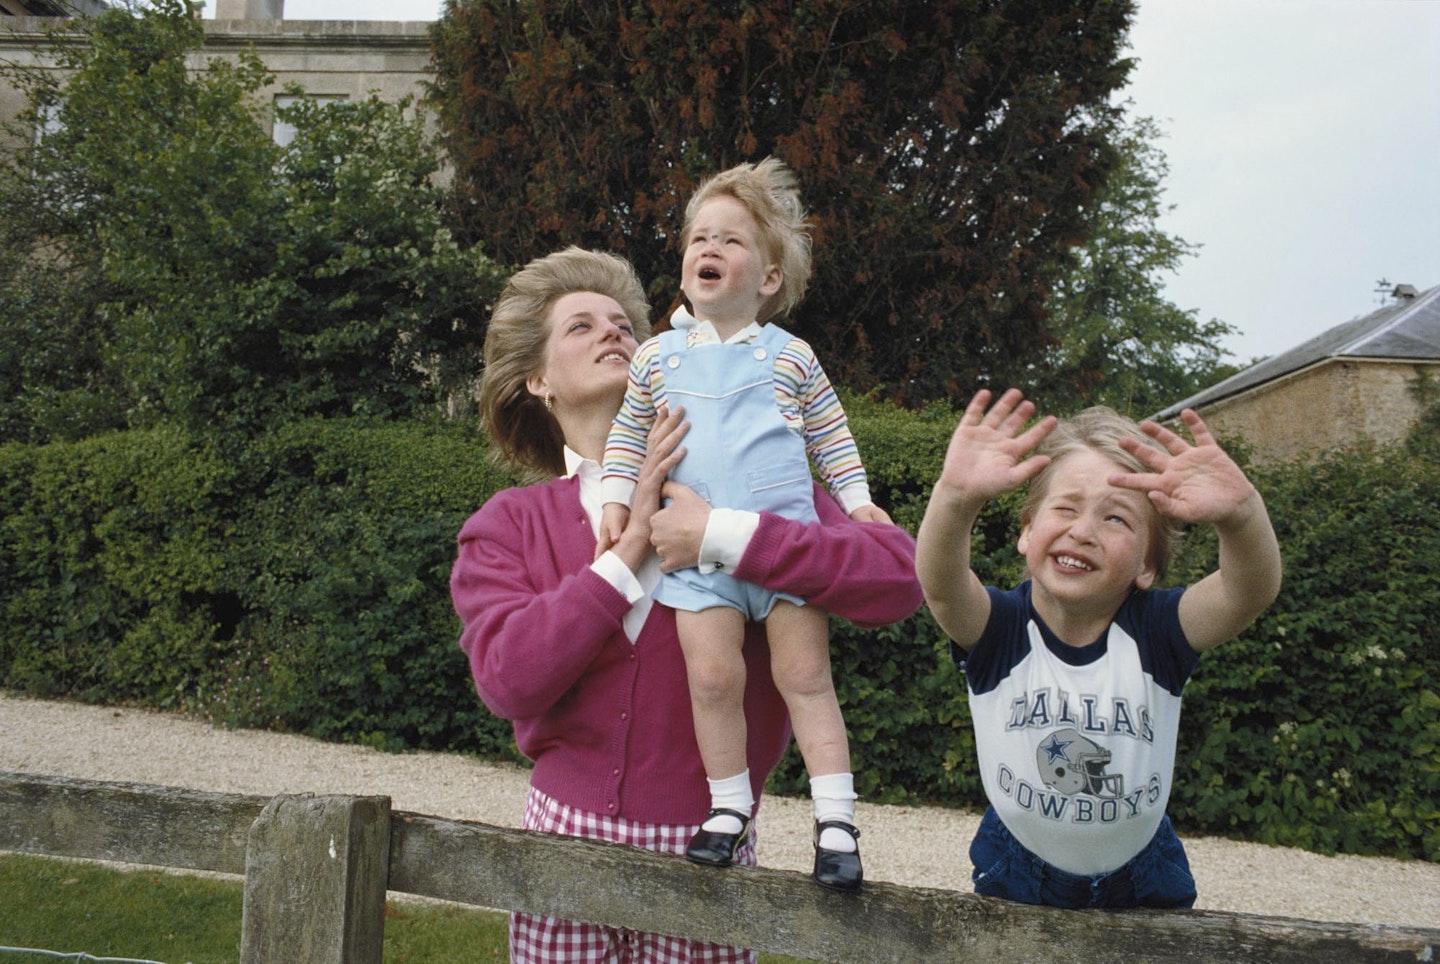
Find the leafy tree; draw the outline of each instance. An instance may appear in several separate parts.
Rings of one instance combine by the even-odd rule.
[[[269,138],[261,90],[273,80],[255,55],[243,53],[235,64],[211,58],[197,71],[189,60],[203,43],[203,27],[183,0],[157,0],[107,12],[84,25],[85,43],[57,39],[52,51],[65,77],[28,67],[10,70],[32,102],[20,133],[44,117],[56,121],[47,135],[12,158],[0,176],[0,232],[11,244],[0,264],[0,332],[11,355],[0,375],[14,392],[0,424],[9,438],[74,437],[105,428],[176,420],[195,429],[236,428],[243,435],[287,418],[349,414],[395,417],[431,408],[478,365],[472,317],[497,276],[479,250],[462,248],[443,225],[444,190],[432,184],[437,154],[411,106],[370,99],[324,106],[305,101],[281,114],[299,129],[295,141],[283,149]],[[45,326],[77,336],[75,353],[55,350]],[[35,306],[47,291],[74,317]],[[102,407],[80,405],[85,398],[103,398]]]
[[[132,164],[147,157],[146,144],[167,141],[164,133],[192,111],[176,95],[212,86],[209,79],[189,89],[184,76],[183,51],[201,42],[201,24],[188,19],[163,32],[122,10],[83,24],[89,44],[75,44],[68,21],[52,30],[48,53],[57,70],[5,65],[4,77],[26,95],[29,106],[6,130],[17,150],[0,154],[0,235],[5,239],[0,278],[0,333],[4,338],[6,405],[1,421],[7,438],[72,438],[125,424],[125,395],[120,374],[109,363],[114,329],[106,325],[101,305],[118,292],[107,259],[107,231],[121,226],[154,199],[127,194],[120,185],[133,176]],[[227,127],[215,123],[222,137]]]
[[[197,424],[263,425],[304,416],[406,416],[426,411],[473,380],[479,355],[472,322],[484,292],[498,283],[498,273],[476,248],[462,249],[443,223],[443,191],[430,185],[436,154],[424,144],[423,118],[405,115],[409,103],[386,103],[373,96],[363,101],[322,104],[304,100],[278,114],[297,128],[297,138],[278,156],[252,208],[230,212],[220,230],[246,249],[239,256],[254,259],[213,293],[197,292],[192,304],[181,274],[188,263],[178,257],[155,291],[141,294],[134,314],[140,339],[159,333],[168,343],[139,345],[129,356],[146,359],[152,388],[170,412],[184,414]],[[150,305],[161,305],[164,314],[149,318]],[[190,332],[189,345],[174,336]]]
[[[103,341],[94,322],[99,294],[104,284],[97,266],[87,262],[70,264],[51,258],[37,258],[14,240],[6,215],[15,209],[8,203],[0,214],[0,332],[0,441],[74,440],[125,424],[116,374],[102,365]]]
[[[1167,161],[1156,143],[1161,133],[1153,118],[1115,119],[1110,136],[1120,161],[1087,213],[1086,240],[1077,248],[1075,261],[1061,274],[1049,302],[1057,341],[1030,382],[1034,393],[1049,408],[1071,407],[1077,399],[1083,404],[1105,404],[1135,418],[1146,417],[1234,373],[1235,367],[1224,362],[1219,340],[1236,329],[1216,319],[1200,323],[1194,310],[1184,311],[1163,297],[1163,278],[1196,252],[1197,246],[1164,232],[1159,225]]]
[[[859,389],[879,386],[906,403],[968,395],[977,381],[1017,379],[1043,358],[1051,343],[1047,296],[1088,227],[1086,209],[1117,159],[1106,137],[1110,94],[1122,86],[1130,65],[1119,53],[1134,7],[1132,0],[1095,0],[1061,4],[1032,0],[980,0],[780,3],[677,0],[628,5],[586,0],[565,3],[452,0],[434,30],[437,104],[456,173],[458,215],[464,231],[502,261],[519,262],[569,242],[608,248],[629,256],[646,278],[657,309],[676,295],[679,255],[673,241],[696,180],[738,162],[776,153],[797,169],[816,227],[816,276],[791,324],[816,346],[833,377]]]

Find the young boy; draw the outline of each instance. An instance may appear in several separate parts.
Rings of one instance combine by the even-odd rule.
[[[1190,907],[1196,895],[1184,850],[1165,813],[1172,781],[1182,690],[1201,653],[1236,635],[1276,598],[1282,577],[1278,545],[1260,495],[1192,410],[1182,413],[1195,445],[1153,422],[1133,423],[1106,409],[1091,409],[1064,423],[1048,417],[1024,429],[1035,408],[1012,388],[990,408],[991,393],[981,390],[969,404],[951,440],[918,536],[917,570],[927,601],[964,667],[983,783],[990,803],[970,850],[976,893],[1029,903],[1068,907]],[[1018,544],[1031,578],[1010,592],[984,587],[970,568],[971,528],[986,501],[1031,480]],[[1219,536],[1219,569],[1190,587],[1159,590],[1152,588],[1165,574],[1175,524],[1213,524]]]
[[[743,634],[745,621],[764,619],[771,649],[773,681],[785,700],[799,749],[809,772],[816,813],[814,878],[825,887],[852,891],[862,883],[847,735],[830,673],[827,613],[797,599],[764,591],[730,577],[707,550],[717,523],[753,528],[761,510],[803,520],[816,519],[807,453],[815,460],[823,480],[851,519],[888,522],[888,516],[872,504],[864,471],[841,405],[810,346],[772,323],[799,302],[810,276],[810,239],[793,173],[782,162],[771,158],[729,169],[702,184],[686,207],[681,287],[693,312],[676,312],[672,330],[642,344],[632,360],[627,394],[608,441],[604,467],[600,552],[623,530],[636,471],[644,458],[647,434],[657,412],[682,407],[689,426],[683,459],[671,475],[714,506],[701,566],[664,574],[654,598],[673,608],[686,661],[697,742],[711,788],[712,807],[685,853],[694,862],[726,867],[749,834],[755,793],[747,763]]]

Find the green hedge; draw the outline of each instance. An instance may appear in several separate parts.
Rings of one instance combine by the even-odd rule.
[[[452,748],[513,757],[510,727],[482,710],[457,643],[457,622],[448,598],[448,580],[460,523],[493,491],[513,483],[490,466],[473,430],[454,425],[309,421],[287,427],[253,447],[254,496],[241,505],[237,557],[244,579],[234,587],[243,617],[224,672],[197,700],[211,715],[234,724],[280,727],[327,739],[356,741],[387,748]]]
[[[333,420],[298,423],[256,441],[237,462],[173,431],[130,432],[69,444],[0,447],[0,686],[39,695],[185,709],[229,725],[263,726],[394,749],[427,747],[515,759],[509,727],[479,706],[460,650],[446,583],[459,525],[490,493],[513,482],[486,462],[483,440],[469,426]],[[1248,633],[1206,656],[1187,690],[1171,815],[1183,830],[1333,851],[1440,859],[1440,698],[1436,697],[1440,658],[1433,621],[1440,606],[1440,462],[1433,443],[1426,448],[1337,455],[1318,464],[1255,473],[1279,530],[1287,571],[1281,598]],[[836,680],[851,731],[859,790],[868,800],[974,807],[983,804],[963,683],[934,620],[925,612],[873,633],[834,623]],[[899,522],[915,530],[955,417],[941,408],[910,414],[872,401],[852,400],[851,417],[879,495]],[[974,535],[977,565],[984,580],[1008,585],[1021,577],[1013,494],[988,508]],[[1200,529],[1183,542],[1174,579],[1185,581],[1215,565],[1213,535]],[[793,752],[771,781],[777,792],[804,792],[805,774]]]
[[[1440,452],[1337,453],[1317,463],[1257,473],[1282,545],[1286,578],[1280,597],[1247,633],[1205,657],[1187,692],[1173,808],[1191,828],[1324,852],[1388,853],[1440,860],[1440,634]],[[1213,533],[1204,532],[1188,545],[1176,578],[1192,580],[1214,563]]]
[[[0,582],[5,586],[0,613],[0,679],[6,687],[45,696],[67,696],[89,701],[134,701],[178,709],[217,657],[217,643],[209,603],[227,574],[230,526],[224,507],[234,474],[221,461],[174,430],[105,435],[76,443],[42,447],[0,445]]]

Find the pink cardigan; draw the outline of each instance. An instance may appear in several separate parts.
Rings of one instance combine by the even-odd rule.
[[[670,609],[656,605],[633,645],[623,631],[622,620],[629,607],[623,595],[590,569],[596,543],[574,478],[564,478],[494,494],[462,527],[451,581],[452,599],[463,624],[460,646],[467,653],[479,696],[494,714],[513,721],[518,748],[533,761],[532,786],[575,808],[647,823],[697,824],[709,807],[709,795],[694,736],[685,668]],[[880,626],[903,619],[916,610],[923,599],[914,572],[914,542],[904,530],[891,525],[851,523],[818,485],[815,499],[822,524],[801,524],[765,512],[734,576],[797,596],[865,627]],[[756,799],[790,740],[786,709],[771,680],[764,626],[749,624],[746,637],[748,757]]]

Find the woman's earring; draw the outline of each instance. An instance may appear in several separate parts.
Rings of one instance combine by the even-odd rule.
[[[554,409],[553,394],[547,391],[544,397],[544,405],[549,413],[554,414]]]

